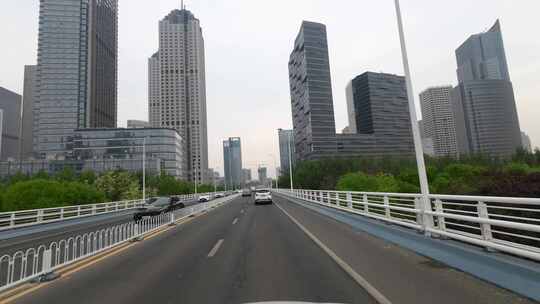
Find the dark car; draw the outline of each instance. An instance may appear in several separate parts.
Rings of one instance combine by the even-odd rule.
[[[251,190],[249,189],[243,189],[242,192],[242,197],[248,197],[249,195],[249,198],[252,194],[251,195]]]
[[[153,216],[161,214],[172,211],[176,209],[184,208],[186,206],[180,202],[179,198],[175,197],[158,197],[156,198],[152,198],[148,200],[142,207],[139,207],[133,217],[136,221],[140,220],[145,216]]]

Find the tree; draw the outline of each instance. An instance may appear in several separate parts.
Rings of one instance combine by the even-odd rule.
[[[79,177],[79,180],[80,182],[92,185],[96,181],[97,177],[94,171],[90,170],[86,170],[82,171]]]
[[[74,181],[75,179],[75,172],[72,167],[68,166],[65,166],[63,169],[55,174],[55,179],[62,181]]]
[[[124,171],[109,171],[98,178],[95,183],[96,187],[99,191],[102,191],[108,200],[113,201],[136,199],[141,197],[141,194],[139,190],[139,184],[137,180],[128,173]]]

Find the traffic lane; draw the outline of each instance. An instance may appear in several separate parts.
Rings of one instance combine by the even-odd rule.
[[[137,243],[117,254],[111,256],[89,267],[58,279],[14,301],[14,303],[104,303],[162,303],[156,300],[165,295],[174,297],[188,287],[179,284],[179,280],[182,275],[197,270],[198,265],[205,262],[208,253],[215,244],[217,239],[223,235],[225,229],[232,227],[231,223],[245,206],[244,200],[237,198],[220,207],[191,219],[186,223],[178,226]],[[172,273],[172,276],[163,276],[164,273]],[[154,282],[160,283],[155,287]]]
[[[145,241],[115,256],[108,258],[92,267],[62,278],[20,299],[15,303],[95,303],[99,302],[122,303],[241,303],[268,300],[298,300],[345,303],[375,303],[372,299],[286,217],[275,206],[269,205],[254,206],[251,198],[236,198],[228,207],[219,208],[184,225]]]
[[[443,304],[464,303],[474,303],[479,304],[486,303],[536,303],[511,292],[478,279],[467,274],[448,267],[443,264],[362,232],[356,231],[352,227],[290,201],[275,194],[274,200],[313,233],[356,271],[363,276],[376,288],[394,303],[439,303]]]
[[[60,227],[56,229],[50,229],[41,232],[24,235],[3,240],[0,240],[0,256],[7,254],[12,254],[18,251],[25,251],[30,248],[36,248],[41,245],[48,245],[55,242],[73,237],[127,223],[132,221],[135,210],[131,211],[131,212],[119,214],[113,217],[108,217],[104,219],[96,218],[96,221],[84,221],[80,223],[66,226],[64,225],[59,225]],[[175,215],[181,215],[187,213],[190,207],[198,205],[199,201],[187,201],[189,202],[184,202],[185,208],[175,210]]]

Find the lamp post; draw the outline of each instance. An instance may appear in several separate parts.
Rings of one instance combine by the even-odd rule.
[[[395,0],[395,6],[397,18],[397,22],[399,34],[403,64],[406,82],[410,116],[412,127],[413,137],[415,148],[416,159],[421,191],[424,210],[431,210],[430,202],[428,197],[429,193],[429,188],[421,139],[417,119],[412,82],[411,78],[407,52],[401,12],[399,0]],[[430,217],[424,215],[424,226],[432,226]],[[425,235],[431,235],[427,231]]]
[[[291,144],[291,132],[289,132],[288,135],[288,145],[289,163],[289,167],[290,185],[290,190],[293,191],[293,183],[292,166],[292,161]]]
[[[143,192],[143,202],[146,202],[146,194],[145,190],[146,178],[145,179],[146,171],[146,138],[147,137],[143,138],[143,147],[142,145],[143,151],[142,161],[143,163],[143,178],[142,176],[143,182],[142,188]]]

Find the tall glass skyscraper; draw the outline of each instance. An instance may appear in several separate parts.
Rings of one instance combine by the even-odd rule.
[[[296,160],[301,161],[311,159],[316,159],[335,155],[337,147],[330,70],[327,39],[326,26],[319,23],[303,21],[288,62],[291,100]]]
[[[174,10],[159,22],[159,51],[149,59],[149,104],[150,122],[153,127],[159,127],[176,128],[184,140],[187,179],[198,183],[210,181],[208,165],[207,113],[206,108],[205,65],[204,42],[199,20],[188,10],[184,8],[180,10]]]
[[[80,128],[101,127],[116,128],[117,114],[117,59],[118,37],[118,0],[41,0],[40,5],[37,71],[34,121],[37,138],[34,149],[40,157],[53,158],[72,156],[66,150],[66,145],[74,130]]]
[[[238,188],[238,187],[242,186],[243,181],[242,164],[241,141],[239,137],[235,137],[223,141],[224,165],[225,181],[228,189]]]
[[[500,25],[498,20],[489,31],[471,36],[456,50],[458,85],[452,92],[452,100],[456,126],[458,145],[461,153],[479,153],[494,156],[507,157],[513,154],[521,145],[521,136],[513,88],[509,74]]]

